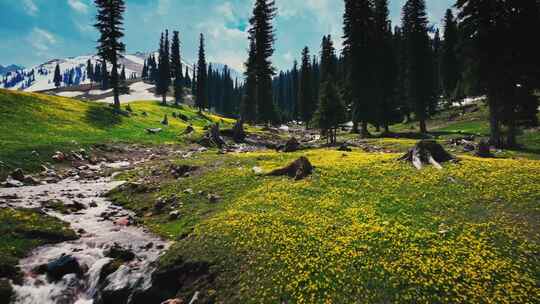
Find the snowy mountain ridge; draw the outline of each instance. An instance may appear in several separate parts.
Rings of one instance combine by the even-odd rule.
[[[55,89],[54,80],[54,72],[57,64],[59,65],[61,74],[64,80],[71,79],[68,81],[62,81],[61,87],[72,85],[90,84],[87,71],[87,61],[90,60],[93,66],[101,63],[101,58],[96,55],[82,55],[82,56],[63,58],[65,59],[53,59],[46,62],[30,68],[13,70],[6,73],[0,80],[0,87],[15,90],[22,90],[32,92]],[[119,62],[121,66],[125,66],[125,70],[127,78],[141,76],[145,60],[149,57],[150,53],[137,52],[137,53],[124,55]],[[188,73],[193,77],[193,67],[190,63],[183,61],[184,67],[188,66]],[[108,64],[107,66],[109,71],[113,68]]]

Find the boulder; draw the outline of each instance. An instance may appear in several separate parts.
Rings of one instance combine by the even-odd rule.
[[[4,183],[2,183],[2,186],[5,187],[12,188],[23,187],[24,185],[23,183],[8,176],[8,177]]]
[[[172,210],[169,214],[169,220],[175,220],[181,217],[179,216],[181,215],[179,211],[177,210],[173,211]]]
[[[210,203],[215,203],[220,202],[218,201],[222,198],[221,197],[215,194],[209,194],[207,195],[207,199],[208,199]]]
[[[25,176],[23,170],[19,168],[16,169],[10,173],[11,178],[18,181],[23,182],[24,182],[25,178]]]
[[[136,256],[135,255],[131,249],[122,248],[119,244],[115,243],[113,245],[104,252],[104,256],[109,258],[116,259],[120,260],[124,262],[128,262],[134,260]]]
[[[61,162],[65,160],[66,158],[65,154],[62,152],[61,151],[57,151],[52,157],[53,160],[57,162]]]
[[[495,156],[491,153],[490,146],[490,144],[486,141],[483,140],[479,142],[478,147],[475,154],[476,156],[486,158]]]
[[[171,165],[169,168],[170,172],[175,178],[188,177],[190,173],[199,169],[199,167],[186,165]]]
[[[338,151],[349,152],[353,151],[352,150],[347,144],[348,143],[343,143],[343,145],[342,143],[338,149]]]
[[[147,133],[152,134],[157,134],[161,132],[163,130],[160,128],[149,128],[145,129]]]
[[[67,274],[71,274],[82,275],[82,271],[79,262],[75,258],[70,255],[63,255],[57,259],[52,261],[47,264],[46,268],[46,272],[49,279],[54,282],[61,280],[63,276]]]
[[[186,134],[190,134],[195,131],[192,125],[188,125],[184,131],[183,133]]]

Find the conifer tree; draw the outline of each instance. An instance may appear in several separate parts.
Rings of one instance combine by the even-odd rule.
[[[426,121],[429,114],[429,109],[434,101],[434,95],[432,83],[433,72],[431,43],[428,34],[428,21],[426,11],[425,0],[408,0],[403,8],[403,28],[406,42],[407,62],[407,92],[409,101],[413,107],[416,118],[420,124],[420,132],[427,133]]]
[[[86,70],[87,72],[87,77],[91,83],[92,82],[94,81],[94,68],[90,59],[88,59],[87,62]]]
[[[257,85],[256,62],[256,47],[254,37],[250,37],[250,43],[249,52],[247,61],[245,64],[245,86],[244,95],[242,99],[241,112],[241,118],[247,122],[252,123],[256,121],[257,117]]]
[[[158,80],[156,86],[156,93],[162,97],[162,104],[166,105],[166,99],[169,88],[171,83],[170,76],[171,76],[170,69],[169,43],[168,40],[168,30],[166,30],[164,35],[162,32],[160,42],[158,64]]]
[[[323,134],[327,136],[328,141],[331,145],[336,143],[338,126],[344,119],[344,108],[336,87],[335,82],[337,70],[336,69],[336,58],[334,46],[330,35],[323,37],[321,55],[321,74],[320,81],[321,81],[318,107],[314,119]]]
[[[293,68],[291,72],[291,94],[290,92],[291,97],[290,108],[291,106],[292,119],[297,120],[300,118],[299,113],[298,95],[299,93],[299,79],[298,62],[295,60],[293,64]]]
[[[272,78],[275,74],[275,70],[270,60],[274,52],[274,43],[275,37],[272,22],[276,14],[275,0],[256,0],[253,11],[253,15],[250,21],[251,27],[249,31],[255,42],[255,65],[256,79],[257,83],[256,88],[257,120],[265,123],[277,121],[277,116],[275,112],[275,107],[273,101],[272,82]]]
[[[171,47],[171,68],[174,80],[173,87],[174,87],[175,103],[177,105],[182,102],[183,96],[183,81],[182,72],[183,72],[181,60],[179,31],[173,31],[173,37]]]
[[[298,93],[299,111],[301,120],[306,124],[307,129],[312,119],[315,108],[315,103],[313,99],[311,60],[309,52],[309,48],[306,46],[302,52],[301,59],[301,63],[299,84]]]
[[[184,79],[184,85],[187,87],[191,87],[191,79],[189,73],[188,67],[186,64]]]
[[[347,64],[347,80],[346,82],[349,102],[352,104],[353,112],[353,132],[358,132],[358,124],[361,123],[361,136],[366,138],[369,134],[368,129],[368,123],[372,118],[376,116],[376,107],[373,106],[375,83],[375,71],[376,67],[373,61],[374,43],[374,16],[372,1],[368,0],[345,0],[344,27],[344,54]]]
[[[142,79],[146,80],[148,77],[148,67],[147,63],[148,61],[146,58],[144,61],[141,77],[142,77]]]
[[[443,35],[444,41],[442,48],[441,61],[441,68],[443,92],[446,98],[450,99],[454,99],[457,85],[459,80],[460,74],[457,51],[458,45],[458,26],[451,9],[447,9],[444,21],[444,31]]]
[[[100,37],[98,40],[98,55],[102,57],[104,61],[108,61],[112,64],[111,77],[111,84],[113,88],[114,100],[114,106],[117,112],[120,111],[119,88],[118,62],[125,50],[125,45],[119,40],[124,36],[123,29],[123,14],[125,11],[125,4],[124,0],[94,0],[98,10],[96,19],[97,19],[95,26],[100,33]]]
[[[527,115],[535,115],[538,107],[538,99],[532,95],[532,91],[540,87],[539,81],[540,61],[538,54],[540,50],[540,43],[536,40],[530,39],[529,30],[540,28],[540,2],[533,0],[521,0],[497,1],[475,0],[466,1],[458,0],[456,5],[460,10],[461,27],[467,44],[474,49],[472,57],[478,64],[478,77],[487,94],[490,114],[490,139],[492,144],[499,147],[516,145],[516,135],[520,116]],[[501,130],[501,125],[508,126],[505,142]]]
[[[55,85],[57,88],[61,86],[62,78],[60,70],[60,67],[58,63],[57,63],[55,68],[53,81]]]
[[[197,71],[196,94],[196,105],[200,113],[208,106],[207,89],[207,66],[206,61],[205,50],[204,37],[202,33],[200,35],[199,53],[198,56]]]

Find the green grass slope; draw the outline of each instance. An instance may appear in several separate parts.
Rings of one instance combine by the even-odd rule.
[[[219,121],[223,118],[207,114],[200,116],[195,109],[185,106],[181,107],[163,106],[156,102],[145,101],[130,103],[134,115],[128,116],[114,115],[109,105],[79,101],[74,99],[38,94],[9,91],[0,89],[0,161],[4,163],[3,170],[7,172],[10,168],[21,167],[28,169],[36,169],[43,161],[50,161],[50,156],[57,150],[67,151],[71,149],[83,147],[97,143],[117,142],[159,144],[179,143],[186,139],[181,133],[189,123],[193,124],[197,132],[194,136],[202,134],[202,128],[212,121]],[[181,113],[189,118],[188,123],[172,117],[172,112]],[[145,128],[164,128],[161,133],[153,135],[147,134]],[[160,123],[166,113],[168,116],[169,126],[164,126]],[[146,112],[148,116],[143,116],[141,112]],[[36,151],[40,155],[36,155],[31,151]],[[232,122],[226,119],[226,123]]]

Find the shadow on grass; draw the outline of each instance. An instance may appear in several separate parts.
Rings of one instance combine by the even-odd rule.
[[[115,113],[111,107],[100,106],[97,105],[89,107],[85,115],[86,122],[95,127],[103,129],[109,128],[119,124],[122,122],[122,115]]]

